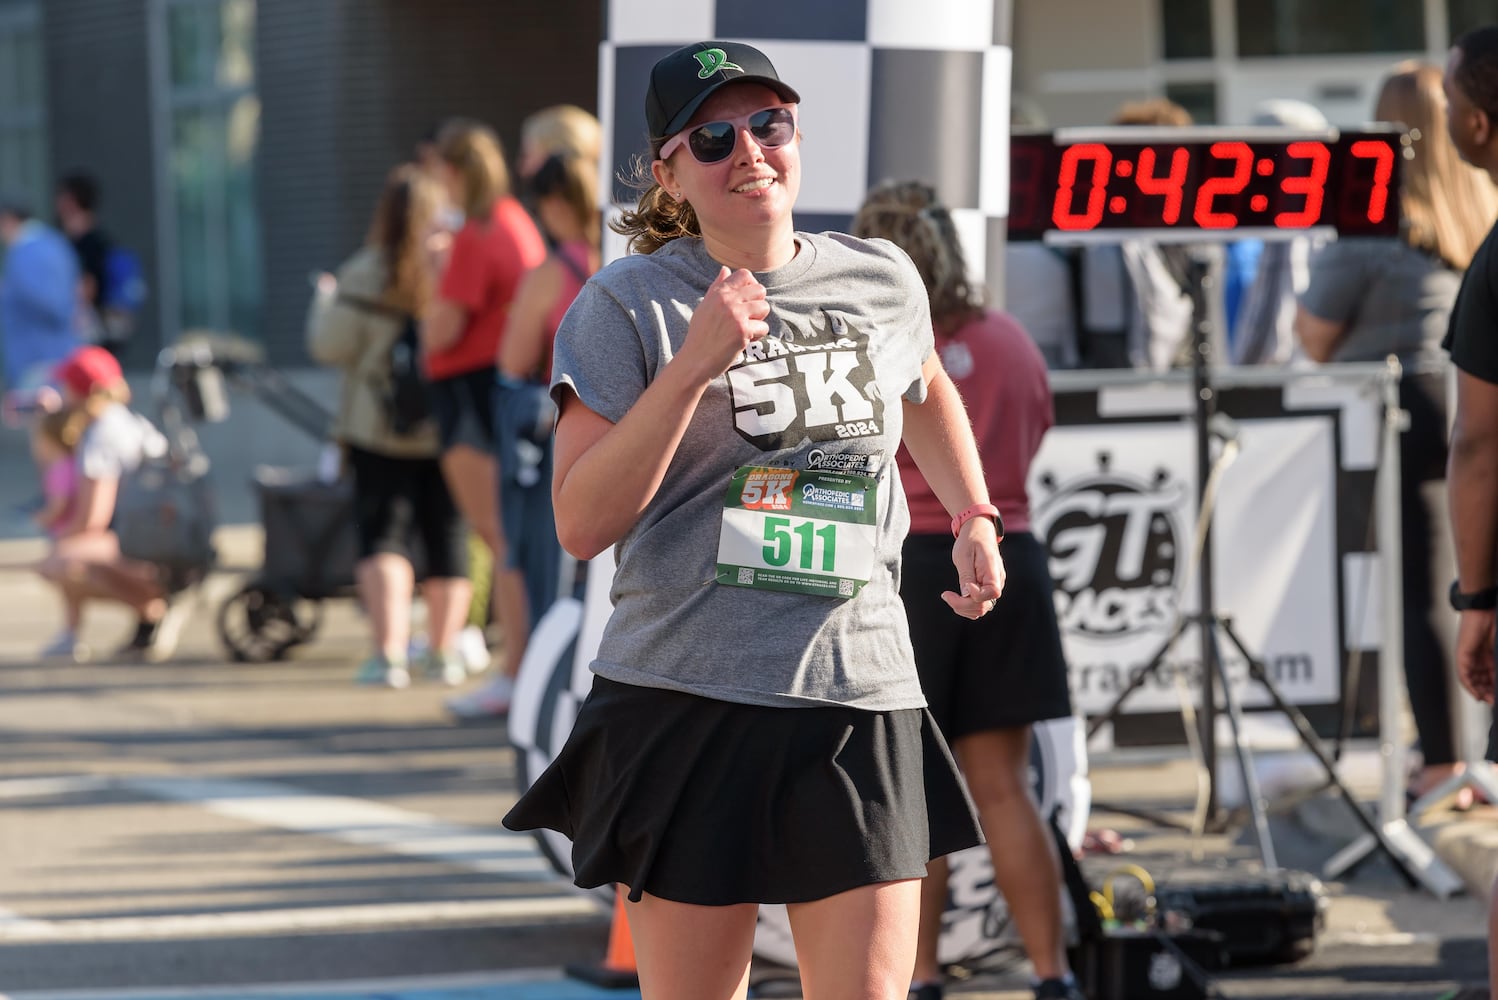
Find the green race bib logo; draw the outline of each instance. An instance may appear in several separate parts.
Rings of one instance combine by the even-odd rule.
[[[873,574],[877,539],[877,478],[851,473],[745,466],[734,473],[725,499],[716,580],[723,585],[845,599],[856,597]]]
[[[736,70],[743,73],[742,67],[730,61],[724,51],[719,48],[711,48],[694,54],[701,67],[698,75],[700,79],[706,80],[715,73],[725,70]]]

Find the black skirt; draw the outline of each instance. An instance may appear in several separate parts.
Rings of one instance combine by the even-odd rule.
[[[948,747],[927,710],[877,712],[841,707],[777,708],[730,703],[672,691],[627,685],[597,677],[563,750],[502,821],[511,830],[553,829],[572,839],[575,882],[584,889],[620,882],[637,901],[643,893],[674,901],[705,905],[807,902],[875,883],[923,877],[928,860],[983,843],[977,819]]]
[[[1066,663],[1056,616],[1047,550],[1043,542],[1027,531],[1005,536],[1000,549],[1008,575],[1004,590],[992,612],[974,621],[956,616],[939,595],[960,586],[952,558],[952,538],[948,535],[910,535],[903,547],[901,589],[923,692],[943,734],[951,740],[986,731],[1016,727],[1072,714]]]

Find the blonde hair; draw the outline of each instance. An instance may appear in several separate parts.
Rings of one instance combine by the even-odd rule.
[[[439,132],[437,143],[438,153],[444,161],[458,172],[462,180],[462,194],[460,207],[469,221],[488,222],[495,204],[510,193],[511,185],[501,143],[497,136],[489,127],[477,122],[459,119],[446,123]]]
[[[402,164],[390,172],[377,202],[366,243],[380,252],[387,269],[386,299],[394,307],[413,312],[423,309],[432,295],[432,278],[424,257],[424,242],[435,227],[442,202],[442,192],[436,182],[414,165]]]
[[[35,435],[50,442],[67,454],[73,453],[81,437],[82,428],[78,427],[69,408],[45,412],[36,419],[33,428]]]
[[[58,432],[62,442],[72,441],[74,448],[88,427],[95,422],[104,411],[114,405],[128,405],[131,399],[131,393],[128,385],[123,379],[113,385],[96,387],[88,395],[72,406],[67,406],[57,412],[61,415],[61,425]]]
[[[1401,203],[1404,220],[1404,239],[1409,245],[1437,256],[1452,268],[1464,270],[1498,215],[1498,195],[1485,172],[1463,163],[1447,131],[1442,69],[1428,64],[1400,63],[1383,83],[1374,110],[1378,120],[1400,123],[1410,131],[1410,142],[1401,173]]]
[[[567,154],[596,164],[601,157],[602,143],[601,127],[597,118],[582,108],[568,104],[552,106],[536,111],[525,119],[521,128],[521,151],[527,155],[534,151],[541,151],[548,155]]]
[[[853,222],[853,235],[864,238],[885,238],[902,248],[912,259],[927,289],[933,323],[939,332],[948,333],[982,313],[982,289],[970,283],[964,252],[950,214],[930,185],[912,181],[886,181],[873,188],[867,195]]]

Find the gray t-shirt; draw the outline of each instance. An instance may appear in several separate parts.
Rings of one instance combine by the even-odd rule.
[[[1441,359],[1440,345],[1460,283],[1460,275],[1433,257],[1395,238],[1350,238],[1326,244],[1311,257],[1309,285],[1299,301],[1304,310],[1321,319],[1344,324],[1346,329],[1330,360],[1337,362],[1380,361],[1392,352],[1404,362]]]
[[[923,699],[899,594],[899,557],[910,520],[894,457],[904,427],[901,400],[924,401],[921,365],[934,349],[927,294],[909,257],[888,241],[798,232],[798,253],[788,265],[756,276],[769,292],[771,335],[745,352],[702,396],[656,495],[616,548],[617,569],[611,592],[614,608],[592,669],[620,683],[671,689],[738,703],[791,706],[838,704],[880,711],[923,707]],[[721,522],[730,477],[739,466],[839,467],[838,457],[880,473],[872,580],[852,600],[723,586],[715,581]],[[649,255],[623,257],[591,278],[567,313],[556,338],[552,392],[569,385],[589,408],[616,424],[683,345],[691,316],[720,268],[697,239],[682,238]]]

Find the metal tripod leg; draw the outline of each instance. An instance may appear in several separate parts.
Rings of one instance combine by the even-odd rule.
[[[1460,888],[1460,882],[1402,820],[1381,825],[1366,812],[1337,773],[1335,765],[1322,747],[1318,736],[1299,708],[1286,702],[1258,660],[1250,654],[1229,621],[1225,618],[1221,624],[1224,632],[1247,663],[1250,675],[1268,694],[1275,708],[1290,721],[1298,733],[1302,744],[1320,763],[1332,785],[1377,846],[1385,851],[1397,869],[1411,886],[1423,885],[1439,897],[1444,898],[1452,893],[1448,886],[1453,882]],[[1323,869],[1331,879],[1338,876],[1331,873],[1332,861]],[[1412,838],[1419,843],[1419,848],[1408,842]],[[1345,849],[1332,859],[1336,861],[1345,853]]]
[[[1167,653],[1181,636],[1191,620],[1183,617],[1177,623],[1173,631],[1147,663],[1134,675],[1127,686],[1117,695],[1104,712],[1094,718],[1087,730],[1086,737],[1089,741],[1094,737],[1103,725],[1115,721],[1123,704],[1158,668]]]
[[[1437,857],[1429,846],[1403,817],[1382,823],[1384,835],[1408,853],[1407,860],[1414,864],[1423,885],[1443,900],[1465,888],[1461,879]],[[1471,787],[1491,802],[1498,802],[1498,782],[1484,762],[1469,762],[1466,770],[1447,779],[1429,791],[1409,807],[1408,814],[1417,818],[1441,801],[1465,787]],[[1322,869],[1326,878],[1338,878],[1354,869],[1369,857],[1379,846],[1370,834],[1365,833],[1334,855]]]
[[[1254,829],[1263,865],[1267,871],[1279,868],[1270,833],[1262,796],[1250,753],[1242,733],[1242,714],[1238,699],[1230,685],[1217,634],[1217,628],[1230,629],[1226,620],[1221,617],[1204,620],[1202,627],[1212,629],[1209,640],[1212,650],[1213,668],[1219,677],[1235,751],[1242,777],[1246,802]],[[1215,733],[1208,733],[1206,739],[1216,739]]]
[[[1395,859],[1399,868],[1438,898],[1444,900],[1465,889],[1464,883],[1434,852],[1424,840],[1403,818],[1386,821],[1376,826],[1377,834],[1365,833],[1324,862],[1322,873],[1324,878],[1335,880],[1354,869],[1380,848]]]
[[[1115,698],[1105,711],[1093,719],[1086,732],[1086,739],[1090,740],[1104,725],[1115,721],[1124,703],[1159,667],[1168,652],[1180,638],[1188,626],[1199,619],[1181,617],[1172,632],[1151,658],[1131,679],[1129,683]],[[1188,831],[1192,829],[1191,825],[1160,811],[1108,802],[1101,799],[1094,799],[1092,808],[1138,818],[1157,826]]]
[[[1452,775],[1427,792],[1409,806],[1407,811],[1408,815],[1417,818],[1448,797],[1465,788],[1470,787],[1490,803],[1498,803],[1498,781],[1486,761],[1467,761],[1463,771]]]

